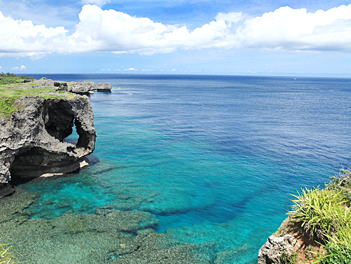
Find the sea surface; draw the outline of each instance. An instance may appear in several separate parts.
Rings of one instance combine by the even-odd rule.
[[[287,216],[291,203],[292,195],[304,188],[322,187],[343,168],[350,166],[351,128],[351,79],[231,76],[106,74],[88,75],[32,75],[36,78],[46,77],[54,80],[108,82],[114,86],[111,93],[97,92],[89,96],[93,108],[97,133],[96,149],[89,158],[92,165],[74,176],[43,181],[25,183],[21,187],[35,192],[40,195],[28,209],[31,218],[54,219],[66,213],[93,214],[95,209],[113,205],[118,210],[136,210],[149,212],[160,221],[155,231],[175,235],[179,241],[192,243],[213,242],[217,243],[217,252],[231,249],[232,254],[236,254],[235,262],[230,258],[222,263],[255,263],[259,249]],[[65,139],[71,143],[78,138],[76,133]]]

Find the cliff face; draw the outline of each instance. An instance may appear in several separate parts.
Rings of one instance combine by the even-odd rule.
[[[94,125],[93,113],[89,99],[85,96],[71,95],[69,96],[57,96],[57,98],[45,99],[39,96],[23,97],[17,102],[20,110],[13,113],[8,120],[0,117],[0,191],[4,188],[5,184],[13,180],[26,177],[33,177],[55,175],[67,173],[77,170],[81,167],[84,162],[84,156],[91,154],[94,150],[95,146],[96,133]],[[75,124],[79,139],[76,145],[69,143],[63,142],[63,139],[72,133],[72,129]]]

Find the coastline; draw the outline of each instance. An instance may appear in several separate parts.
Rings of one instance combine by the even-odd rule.
[[[105,190],[109,190],[116,187],[112,186],[113,182],[106,181],[107,180],[105,175],[111,174],[119,175],[123,175],[124,171],[130,173],[134,171],[151,171],[158,172],[152,168],[159,168],[163,170],[167,167],[162,164],[167,164],[167,160],[163,160],[155,156],[155,160],[145,160],[145,163],[141,162],[137,159],[139,154],[139,150],[138,146],[143,142],[150,142],[155,140],[155,132],[159,133],[154,130],[148,135],[144,132],[148,130],[148,126],[135,129],[136,128],[130,129],[134,134],[132,132],[130,140],[127,135],[129,127],[131,128],[131,124],[136,124],[138,120],[144,122],[148,120],[139,118],[134,121],[131,119],[126,120],[126,124],[130,123],[128,126],[120,127],[118,123],[115,123],[115,127],[111,126],[117,131],[112,133],[109,127],[106,128],[107,123],[114,119],[106,118],[102,119],[101,115],[110,116],[114,114],[111,110],[111,101],[109,101],[115,97],[121,97],[126,101],[127,105],[130,101],[126,100],[128,97],[132,98],[136,97],[136,89],[126,89],[124,85],[119,85],[123,88],[111,94],[97,93],[93,96],[90,97],[93,102],[95,101],[95,107],[97,102],[101,101],[101,107],[96,109],[99,114],[100,129],[99,138],[100,143],[102,143],[99,148],[97,153],[99,157],[102,161],[102,163],[93,168],[88,168],[82,175],[90,172],[94,179],[98,181],[98,185],[102,184],[102,185]],[[136,208],[140,209],[140,204],[142,200],[144,204],[143,210],[152,210],[152,213],[157,213],[155,218],[160,219],[161,223],[158,226],[162,226],[162,232],[165,232],[165,225],[161,222],[169,216],[164,217],[159,215],[158,214],[165,212],[174,212],[170,210],[179,210],[178,207],[170,208],[159,210],[161,204],[158,201],[160,197],[159,191],[155,189],[155,185],[149,184],[148,182],[138,179],[138,182],[142,182],[145,188],[143,189],[151,189],[156,196],[152,197],[153,203],[151,200],[149,194],[145,192],[145,190],[135,188],[135,183],[131,182],[136,179],[132,179],[124,178],[123,177],[115,181],[124,188],[125,192],[117,192],[117,190],[114,190],[115,197],[118,197],[118,204],[119,208],[120,209],[116,208],[116,199],[111,203],[111,208],[113,204],[113,209],[121,210],[119,209],[125,210],[129,208],[128,210]],[[102,154],[104,150],[111,151],[108,147],[108,143],[113,134],[114,133],[117,135],[122,135],[123,139],[119,140],[115,137],[113,143],[121,149],[121,150],[126,151],[126,147],[129,143],[131,149],[135,150],[125,154],[127,155],[131,155],[130,153],[135,153],[136,159],[134,160],[130,160],[129,163],[121,162],[117,161],[106,164],[106,160],[105,160],[108,155]],[[175,228],[171,231],[170,229],[168,232],[169,236],[171,234],[179,239],[181,233],[184,232],[184,234],[190,234],[194,233],[194,242],[199,242],[195,238],[196,235],[201,232],[203,232],[200,225],[195,225],[195,227],[186,227],[187,223],[181,223],[186,226],[183,228]],[[247,206],[245,205],[251,204],[261,197],[258,194],[260,189],[254,191],[247,197],[243,196],[242,200],[234,195],[233,199],[237,199],[231,204],[236,208],[243,208]],[[222,260],[225,259],[230,259],[230,256],[235,256],[236,254],[239,259],[240,252],[247,252],[242,255],[249,253],[250,246],[240,245],[240,246],[232,248],[225,250],[220,255]],[[49,208],[48,204],[51,201],[55,203],[54,196],[47,199],[42,200],[38,199],[31,205],[31,212],[25,210],[27,214],[33,217],[33,209],[40,207],[45,208],[45,207]],[[166,199],[168,195],[184,208],[189,207],[185,202],[187,198],[187,193],[184,193],[184,200],[179,200],[178,196],[177,198],[178,193],[176,189],[172,190],[176,195],[166,192],[162,199]],[[61,206],[61,211],[75,213],[77,212],[78,209],[74,209],[75,211],[68,209],[70,206],[69,201],[61,201],[64,199],[61,199],[60,203],[57,204],[57,207]],[[170,145],[169,149],[174,149],[178,145],[174,145],[172,141],[167,139],[166,137],[162,135],[162,140],[166,140],[167,144],[165,145],[161,144],[162,148],[156,148],[158,152],[160,150],[164,151],[168,149],[167,145]],[[203,153],[192,150],[192,157],[187,158],[187,163],[195,167],[195,158],[199,158]],[[219,226],[225,230],[225,225],[228,229],[232,227],[235,228],[235,224],[230,223],[235,221],[231,221],[226,224],[221,225],[213,226],[214,230],[213,232],[218,232]],[[269,198],[274,194],[274,190],[268,188],[263,190],[264,191],[259,193],[265,197],[264,200]],[[251,177],[248,175],[255,175],[252,173],[250,174],[250,168],[243,167],[242,171],[245,171],[244,177],[249,179]],[[238,215],[236,210],[227,215],[229,220],[229,215],[237,219],[240,219],[240,214]],[[74,175],[69,175],[73,182],[71,183],[73,186],[79,182],[78,178]],[[211,181],[205,186],[211,187],[211,185],[218,186],[215,188],[221,188],[221,185],[216,181],[212,182]],[[209,147],[203,144],[197,144],[196,148],[209,149]],[[167,174],[165,175],[160,175],[158,181],[162,181],[162,177],[164,177],[168,174],[172,175],[170,170],[163,174]],[[47,180],[53,183],[60,178],[55,177]],[[268,206],[265,211],[274,214],[275,212]],[[185,173],[186,177],[191,177],[191,174],[194,173],[189,166],[190,171],[189,175]],[[221,167],[225,164],[218,163],[214,163],[212,167],[221,165]],[[35,217],[40,217],[46,214],[42,212],[41,214],[37,213]],[[252,171],[259,169],[259,167],[252,166]],[[236,172],[241,171],[235,167],[232,171]],[[246,230],[247,226],[241,226],[241,230]],[[136,137],[139,133],[143,137],[139,139]],[[73,188],[68,190],[72,192],[78,191]],[[77,197],[85,197],[81,194],[77,193]],[[95,211],[91,211],[88,213],[95,215]],[[120,103],[124,107],[124,103],[120,99]],[[119,118],[118,122],[123,122],[123,119]],[[174,169],[174,162],[174,158],[171,163],[173,164],[173,171]],[[127,188],[130,190],[129,195],[127,195]],[[179,213],[182,217],[188,215]],[[218,241],[222,241],[222,238],[218,237]],[[219,253],[221,249],[220,250],[216,249],[215,252]],[[210,213],[207,217],[213,218]],[[144,152],[146,156],[146,154],[150,155],[151,153]],[[101,182],[100,179],[104,179],[105,182]],[[211,235],[209,231],[205,235]],[[134,105],[137,100],[133,99]],[[85,177],[90,177],[87,175],[80,179],[81,180]],[[204,193],[204,196],[210,194],[208,193]],[[208,174],[209,171],[202,172]],[[72,180],[76,178],[76,183]],[[225,219],[223,223],[229,221]],[[237,221],[237,226],[241,222]],[[154,90],[158,93],[160,90]],[[246,160],[242,163],[248,163]],[[287,179],[289,183],[292,180]],[[196,227],[199,231],[196,233]],[[242,187],[247,186],[245,183]],[[212,203],[208,203],[210,208],[211,204]],[[194,164],[190,163],[194,160]],[[255,188],[254,184],[251,188]],[[236,190],[240,190],[240,188],[236,188]],[[51,193],[55,191],[51,189]],[[238,237],[242,236],[238,233]],[[253,253],[257,255],[257,251]],[[56,203],[55,205],[55,212],[56,210]],[[264,242],[262,240],[261,246]],[[184,148],[185,144],[181,147]],[[81,182],[80,185],[85,183]],[[106,207],[107,201],[104,206]],[[156,107],[153,104],[152,107]],[[203,162],[202,165],[206,165]],[[133,199],[136,202],[132,202]],[[96,206],[97,209],[100,206]],[[217,263],[219,260],[218,256]],[[176,215],[178,213],[173,213]],[[269,234],[267,234],[266,239]],[[100,125],[103,124],[103,127]],[[246,182],[249,184],[249,181]],[[117,186],[117,183],[114,184]],[[248,238],[245,239],[248,241]],[[48,190],[50,190],[48,186]],[[123,204],[123,208],[121,207]],[[269,232],[273,232],[273,230]],[[83,207],[82,210],[83,213]]]

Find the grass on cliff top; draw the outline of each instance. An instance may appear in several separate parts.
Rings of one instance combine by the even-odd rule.
[[[72,99],[74,95],[65,91],[55,92],[55,89],[52,87],[37,87],[34,79],[30,82],[26,83],[20,83],[17,81],[19,77],[0,77],[1,80],[7,79],[5,84],[0,82],[0,118],[3,117],[7,119],[11,116],[14,111],[20,110],[21,106],[20,104],[15,104],[21,98],[25,96],[38,96],[46,99],[53,98],[61,98],[68,95]]]
[[[1,73],[0,76],[0,85],[4,85],[18,83],[24,82],[24,80],[29,81],[31,81],[35,79],[32,77],[23,76],[18,76],[14,74],[10,73]]]
[[[332,181],[323,189],[318,188],[312,189],[303,189],[302,192],[295,196],[294,204],[288,218],[274,235],[281,236],[288,233],[303,241],[303,247],[310,249],[305,251],[303,258],[306,263],[319,263],[326,264],[333,263],[344,264],[351,264],[351,212],[350,208],[351,202],[351,171],[347,170],[341,170],[339,177],[331,177]]]

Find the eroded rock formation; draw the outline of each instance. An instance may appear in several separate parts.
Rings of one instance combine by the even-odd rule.
[[[285,236],[279,237],[272,235],[268,238],[267,242],[263,245],[259,251],[258,260],[258,264],[283,264],[285,263],[284,259],[287,259],[292,253],[296,251],[297,240],[291,235],[287,234]]]
[[[76,82],[68,82],[70,83],[63,82],[59,82],[44,78],[43,78],[37,81],[39,87],[56,87],[56,90],[63,90],[74,93],[82,95],[86,95],[95,92],[93,91],[111,92],[112,86],[110,83],[104,83],[94,84],[96,83],[90,81]]]
[[[58,96],[58,98],[46,99],[37,96],[33,97],[22,97],[16,104],[20,105],[20,109],[12,114],[9,120],[0,117],[0,192],[8,189],[7,183],[12,180],[27,177],[34,177],[63,174],[78,170],[86,162],[84,157],[92,153],[95,147],[96,132],[94,126],[93,113],[89,99],[84,96]],[[72,133],[72,129],[75,124],[79,138],[76,145],[62,141],[63,139]]]

